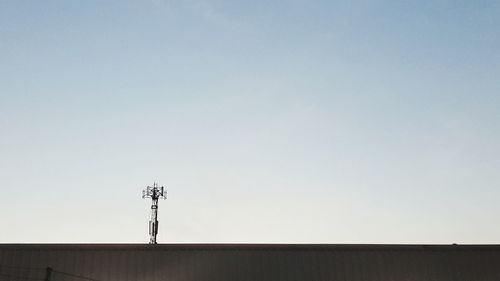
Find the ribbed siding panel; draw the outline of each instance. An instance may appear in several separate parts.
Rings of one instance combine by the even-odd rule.
[[[336,245],[159,245],[155,246],[145,245],[0,245],[0,280],[43,280],[46,266],[51,266],[55,271],[52,281],[72,281],[82,280],[63,273],[84,276],[92,279],[106,281],[192,281],[196,280],[225,281],[298,281],[306,280],[333,281],[500,281],[500,246],[458,246],[354,245],[350,246]]]

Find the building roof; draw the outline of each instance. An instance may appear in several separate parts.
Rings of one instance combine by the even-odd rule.
[[[363,281],[500,281],[500,245],[343,245],[321,244],[161,244],[157,245],[133,244],[0,244],[0,280],[45,280],[46,267],[54,268],[50,279],[54,281],[72,280],[125,281],[158,281],[162,280],[177,281],[205,280],[230,281],[281,281],[318,280]]]

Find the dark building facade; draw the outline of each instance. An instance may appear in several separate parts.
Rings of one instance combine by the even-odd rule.
[[[113,244],[108,245],[72,244],[49,245],[45,244],[24,244],[18,245],[2,244],[0,248],[0,280],[36,280],[71,281],[86,280],[109,281],[262,281],[432,281],[500,281],[500,246],[494,245],[337,245],[240,244],[169,244],[157,245]]]

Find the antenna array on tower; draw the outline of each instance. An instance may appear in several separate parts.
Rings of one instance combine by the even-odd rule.
[[[143,190],[142,197],[145,198],[152,198],[151,213],[151,219],[149,222],[149,230],[150,240],[149,244],[157,244],[157,240],[158,228],[159,223],[157,219],[158,215],[158,199],[166,199],[167,192],[163,186],[159,187],[156,181],[153,186],[148,186]]]

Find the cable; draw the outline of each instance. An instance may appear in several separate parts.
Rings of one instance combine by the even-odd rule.
[[[102,281],[100,280],[99,280],[83,276],[60,271],[56,270],[51,271],[55,274],[59,274],[64,275],[70,277],[87,280],[92,281]],[[8,269],[21,270],[30,271],[41,270],[45,271],[47,269],[45,268],[25,267],[12,266],[0,265],[0,269],[3,268]],[[2,274],[0,270],[0,277],[13,278],[19,278],[29,280],[42,280],[38,278],[27,277],[24,277],[6,274]]]
[[[0,272],[0,277],[4,277],[9,279],[6,280],[12,280],[12,278],[14,278],[26,280],[36,280],[40,281],[43,279],[36,278],[26,277],[11,275],[5,274],[1,274]]]
[[[13,266],[1,265],[0,263],[0,268],[7,268],[23,270],[44,270],[47,268],[43,268],[27,267],[23,267]]]
[[[101,280],[94,279],[87,277],[73,274],[59,271],[55,270],[53,270],[54,273],[59,274],[60,274],[75,278],[83,279],[91,281],[99,281]]]

